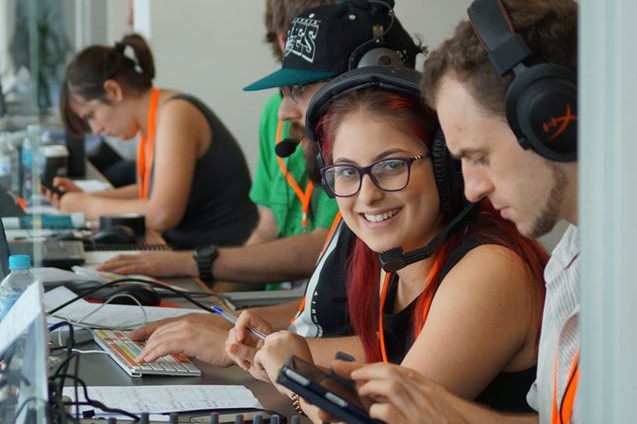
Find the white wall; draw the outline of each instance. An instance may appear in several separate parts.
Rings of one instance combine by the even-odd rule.
[[[237,138],[245,153],[252,171],[256,165],[258,145],[258,121],[261,108],[271,91],[245,93],[240,88],[277,69],[279,65],[272,58],[269,47],[263,41],[264,30],[263,17],[265,2],[261,0],[235,0],[231,1],[211,0],[135,0],[135,12],[136,30],[148,35],[155,55],[157,70],[156,84],[161,87],[175,88],[197,95],[213,108]],[[396,13],[408,32],[420,34],[424,43],[433,47],[451,32],[458,21],[464,16],[469,0],[440,1],[436,0],[397,0]],[[145,10],[150,16],[140,16]]]
[[[637,3],[632,0],[582,0],[580,14],[580,36],[579,98],[580,102],[579,126],[580,154],[579,158],[582,298],[581,329],[582,346],[581,403],[581,415],[583,424],[606,423],[634,423],[637,394],[637,334],[634,325],[637,321],[637,262],[634,255],[637,250],[637,201],[635,186],[637,179],[635,135],[637,131],[637,83],[634,72],[637,65],[637,51],[634,42],[637,38],[637,29],[634,18],[637,11]]]

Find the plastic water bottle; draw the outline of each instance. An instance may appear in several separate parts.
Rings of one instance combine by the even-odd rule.
[[[29,206],[32,202],[33,188],[34,184],[33,179],[33,175],[34,161],[38,159],[35,153],[39,147],[40,131],[40,126],[34,124],[27,127],[27,134],[22,144],[21,156],[22,162],[22,196]]]
[[[0,132],[0,186],[17,194],[20,192],[20,186],[19,181],[20,177],[19,156],[18,151],[10,139],[7,133],[3,132]]]
[[[31,271],[31,259],[29,255],[11,255],[9,258],[9,265],[10,273],[4,278],[0,284],[0,321],[2,321],[18,298],[34,280]]]

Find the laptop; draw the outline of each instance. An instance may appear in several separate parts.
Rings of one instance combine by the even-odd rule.
[[[4,188],[0,187],[0,217],[7,217],[22,216],[26,214],[19,205],[16,196],[10,191]]]
[[[36,280],[42,282],[45,291],[62,285],[66,286],[71,285],[79,287],[86,284],[85,288],[91,283],[95,283],[94,279],[86,277],[70,271],[54,267],[34,267],[32,270]],[[16,251],[12,248],[13,243],[8,242],[6,236],[1,220],[0,221],[0,280],[9,273],[8,262],[9,256]],[[33,255],[33,250],[28,250],[25,253]],[[30,242],[28,246],[32,249],[32,245]]]
[[[32,257],[34,267],[53,267],[65,269],[70,269],[74,266],[85,264],[85,257],[84,244],[80,241],[54,241],[48,240],[39,242],[25,241],[13,241],[9,242],[9,248],[10,254],[26,254]]]
[[[48,422],[47,413],[49,398],[48,375],[48,330],[43,309],[43,289],[41,285],[36,283],[29,286],[27,290],[20,296],[9,313],[0,323],[0,402],[0,422],[5,423],[28,424],[44,424]]]
[[[85,260],[84,244],[80,241],[44,241],[40,242],[24,241],[14,241],[8,242],[2,220],[0,220],[0,269],[4,274],[8,273],[8,257],[12,254],[26,254],[31,255],[34,267],[53,267],[65,269],[71,269],[71,267],[84,264]]]

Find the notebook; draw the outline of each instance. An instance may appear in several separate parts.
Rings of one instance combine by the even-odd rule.
[[[96,329],[93,332],[95,342],[106,351],[117,364],[132,377],[140,377],[144,375],[187,376],[201,376],[201,370],[194,364],[184,354],[173,354],[162,357],[148,363],[140,363],[135,361],[135,357],[140,353],[143,348],[144,344],[140,342],[136,342],[129,338],[126,332]]]

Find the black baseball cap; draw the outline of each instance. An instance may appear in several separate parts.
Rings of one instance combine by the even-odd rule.
[[[393,0],[351,0],[332,5],[312,8],[295,17],[288,28],[282,68],[259,80],[245,87],[243,91],[252,91],[301,84],[307,84],[329,79],[356,67],[361,56],[373,48],[382,47],[394,51],[406,66],[414,68],[416,55],[422,51],[393,15]]]

